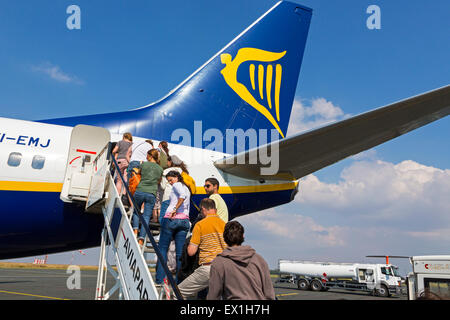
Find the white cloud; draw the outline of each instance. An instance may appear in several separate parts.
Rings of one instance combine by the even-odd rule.
[[[63,72],[59,66],[46,62],[41,64],[37,66],[32,66],[32,70],[36,72],[38,72],[44,74],[54,80],[64,83],[72,83],[80,85],[84,84],[84,82],[77,77]]]
[[[366,254],[408,255],[447,254],[450,235],[450,170],[431,167],[409,160],[396,164],[378,160],[354,162],[343,170],[337,183],[327,183],[312,174],[300,180],[299,192],[294,201],[286,205],[238,218],[246,229],[246,242],[254,247],[268,262],[272,268],[276,267],[278,259],[290,259],[345,262],[367,262]],[[408,272],[409,265],[405,261],[403,272]],[[393,261],[399,265],[404,262]]]
[[[247,225],[251,225],[253,229],[260,229],[266,237],[269,235],[279,237],[289,241],[305,243],[307,241],[314,243],[314,247],[331,247],[342,246],[346,243],[341,236],[344,228],[335,226],[327,227],[321,225],[315,222],[313,218],[302,215],[298,213],[279,213],[274,209],[270,209],[239,218],[242,224]]]
[[[310,107],[304,103],[309,100],[296,98],[294,101],[287,135],[288,136],[320,127],[338,121],[348,118],[350,114],[345,114],[339,106],[335,106],[332,102],[328,101],[324,98],[317,98],[310,101]]]
[[[373,160],[373,161],[377,159],[377,153],[375,149],[370,149],[359,153],[355,155],[350,157],[353,160]]]
[[[414,235],[419,236],[423,232],[432,232],[432,234],[442,234],[440,230],[444,230],[450,227],[450,197],[450,171],[423,165],[413,161],[408,160],[395,164],[378,160],[376,161],[362,161],[356,162],[342,171],[340,181],[336,183],[328,183],[321,181],[314,175],[309,175],[300,181],[300,191],[295,200],[299,204],[327,212],[352,225],[361,225],[370,223],[371,226],[381,226],[397,225],[410,236]]]
[[[423,240],[434,241],[445,242],[449,242],[450,240],[450,228],[444,228],[442,229],[435,229],[431,231],[409,231],[405,232],[405,234],[411,237]]]

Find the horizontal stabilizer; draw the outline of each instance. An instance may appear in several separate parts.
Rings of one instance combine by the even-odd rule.
[[[216,167],[228,173],[238,176],[251,179],[296,180],[345,158],[359,153],[444,117],[450,114],[450,85],[385,106],[339,122],[304,133],[292,136],[215,162]],[[271,150],[278,143],[279,154],[278,173],[271,175],[262,175],[261,170],[274,164],[262,165],[258,157],[261,149]],[[249,159],[258,159],[257,164],[250,164]],[[272,156],[272,162],[278,158]]]

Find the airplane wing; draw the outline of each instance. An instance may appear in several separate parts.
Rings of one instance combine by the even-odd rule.
[[[273,180],[296,180],[345,158],[376,146],[446,116],[450,114],[450,85],[382,107],[308,132],[296,135],[249,150],[215,162],[215,166],[223,171],[243,178]],[[261,164],[257,156],[262,148],[274,151],[278,143],[279,155],[279,171],[272,175],[262,174],[261,169],[270,166]],[[250,164],[248,159],[258,159],[257,164]]]

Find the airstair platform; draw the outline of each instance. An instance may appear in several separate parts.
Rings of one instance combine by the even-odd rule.
[[[164,261],[151,229],[158,229],[153,226],[149,227],[141,215],[120,171],[115,169],[119,167],[112,153],[112,148],[109,131],[103,128],[80,125],[73,129],[64,184],[61,194],[61,199],[66,202],[72,202],[85,203],[86,214],[102,214],[104,218],[104,226],[101,237],[101,246],[95,300],[108,300],[115,292],[119,291],[119,298],[127,300],[155,300],[175,298],[182,301],[182,297],[166,262],[162,264],[166,277],[163,285],[159,291],[150,273],[148,264],[144,256],[147,251],[155,254],[158,260]],[[143,246],[139,246],[131,224],[132,215],[137,215],[146,232],[146,240]],[[125,207],[115,183],[116,179],[121,179],[125,193],[131,201],[129,208]],[[115,278],[115,284],[106,292],[106,282],[108,274]],[[109,263],[111,251],[113,263]]]

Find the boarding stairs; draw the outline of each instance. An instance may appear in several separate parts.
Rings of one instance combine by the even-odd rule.
[[[154,236],[159,230],[159,224],[146,224],[128,188],[120,171],[115,169],[119,167],[112,153],[112,146],[109,131],[98,127],[79,125],[73,129],[65,179],[61,195],[61,199],[66,202],[85,204],[85,214],[102,214],[104,218],[104,227],[102,233],[95,300],[109,300],[115,292],[119,292],[119,299],[132,300],[157,300],[175,298],[182,301],[182,297],[166,262],[162,264],[166,276],[163,286],[158,290],[155,284],[144,256],[146,252],[154,253],[159,261],[164,261]],[[146,239],[144,246],[140,247],[132,228],[131,221],[134,212],[137,215],[146,232]],[[116,179],[121,179],[127,196],[131,201],[131,206],[125,206],[115,185]],[[106,284],[108,272],[116,282],[110,290],[106,292]],[[115,267],[109,263],[111,251]]]

